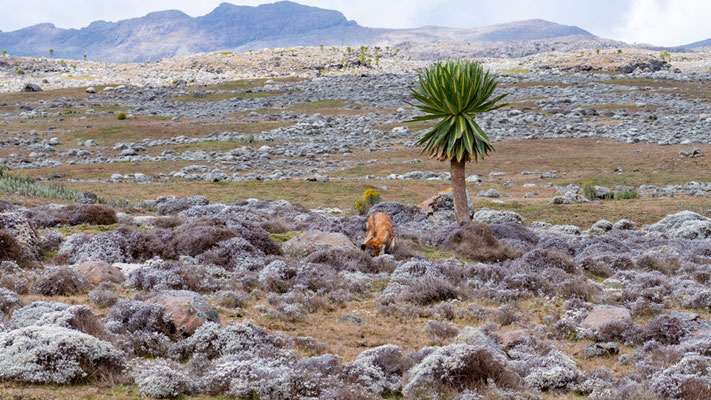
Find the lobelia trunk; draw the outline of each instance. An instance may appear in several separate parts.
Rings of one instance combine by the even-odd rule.
[[[452,191],[455,213],[457,223],[467,222],[471,221],[470,212],[468,205],[466,193],[465,168],[466,160],[458,161],[455,158],[451,159],[450,171],[451,175]]]

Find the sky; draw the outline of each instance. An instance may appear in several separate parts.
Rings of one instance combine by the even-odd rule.
[[[527,19],[539,18],[568,25],[576,25],[598,36],[633,43],[647,43],[666,46],[681,45],[711,38],[711,0],[296,0],[303,4],[339,10],[348,18],[368,27],[407,28],[434,25],[467,28]],[[50,22],[61,28],[81,28],[96,20],[114,21],[141,16],[153,11],[178,9],[193,17],[207,14],[220,4],[223,0],[0,0],[0,8],[4,14],[0,21],[0,31],[11,31],[39,23]],[[261,0],[234,0],[229,2],[240,5],[255,5],[272,2]]]

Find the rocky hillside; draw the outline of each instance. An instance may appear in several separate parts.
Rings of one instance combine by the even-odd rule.
[[[708,39],[692,43],[685,46],[683,47],[695,49],[698,48],[706,48],[711,47],[711,38]]]
[[[529,20],[469,29],[461,29],[429,26],[415,29],[378,29],[363,27],[352,21],[347,20],[343,14],[337,11],[305,6],[288,1],[251,7],[223,3],[209,14],[194,18],[180,11],[172,10],[151,13],[145,16],[116,22],[96,21],[81,29],[65,29],[46,23],[10,32],[0,32],[0,48],[13,55],[32,55],[47,56],[52,48],[56,57],[78,59],[86,55],[93,60],[118,62],[155,60],[166,57],[225,50],[246,50],[272,47],[334,45],[393,45],[405,42],[470,42],[485,43],[507,41],[550,39],[574,35],[591,38],[595,35],[577,27],[562,25],[541,20]]]

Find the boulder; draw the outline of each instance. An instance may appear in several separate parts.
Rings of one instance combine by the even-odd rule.
[[[358,247],[347,237],[343,234],[339,233],[328,233],[315,230],[309,230],[289,240],[282,245],[283,253],[296,257],[304,257],[314,252],[324,250],[336,248],[350,250],[358,250]]]
[[[608,355],[617,355],[619,352],[619,347],[616,343],[612,342],[599,342],[592,345],[587,345],[584,349],[584,354],[588,357],[596,357]]]
[[[477,193],[478,198],[479,197],[492,198],[497,198],[501,197],[499,192],[495,189],[494,190],[493,188],[486,191],[481,191]]]
[[[164,306],[172,316],[176,331],[184,336],[189,336],[193,334],[195,330],[208,321],[219,323],[220,321],[217,312],[212,308],[204,297],[192,291],[180,290],[173,290],[163,292],[149,299],[146,303]]]
[[[98,92],[97,91],[94,87],[88,87],[86,90],[86,92],[90,94],[94,94]]]
[[[94,261],[90,260],[82,263],[77,266],[77,270],[93,285],[97,285],[102,282],[108,281],[120,284],[125,280],[125,276],[121,270],[103,261]]]
[[[631,316],[628,309],[620,307],[605,305],[597,305],[587,317],[580,324],[583,328],[592,329],[599,329],[603,326],[613,322],[631,321]]]
[[[35,84],[30,83],[26,83],[22,91],[25,92],[42,92],[42,91],[41,87]]]
[[[705,156],[701,149],[695,148],[691,149],[693,150],[685,151],[683,150],[679,152],[680,159],[681,158],[693,158]]]
[[[514,346],[520,343],[524,342],[530,338],[529,331],[526,329],[516,329],[518,330],[509,331],[499,334],[498,341],[504,349],[509,349]]]
[[[510,211],[504,211],[490,210],[486,208],[482,208],[474,214],[474,219],[477,221],[488,224],[516,223],[521,224],[525,224],[525,219],[520,215],[514,212]]]
[[[567,204],[586,203],[590,201],[587,198],[579,194],[571,192],[567,192],[562,196],[555,196],[551,201],[552,204]]]

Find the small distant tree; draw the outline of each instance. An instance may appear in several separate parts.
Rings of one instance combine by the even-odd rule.
[[[599,55],[600,54],[600,50],[598,47],[596,50],[596,54]]]
[[[87,55],[85,53],[83,56],[84,61],[88,60],[87,59]]]
[[[53,49],[49,49],[50,58],[51,57],[53,57],[54,50]]]
[[[3,50],[2,55],[3,53],[3,57],[5,57],[7,55],[7,51],[5,50]]]
[[[410,91],[419,104],[411,104],[426,115],[414,117],[413,121],[422,121],[439,120],[437,124],[418,141],[418,145],[423,146],[422,152],[442,161],[449,160],[455,213],[457,222],[465,222],[470,220],[467,198],[465,176],[465,163],[472,160],[477,161],[495,150],[489,138],[475,120],[477,114],[494,110],[508,105],[499,102],[508,94],[504,94],[491,98],[497,85],[496,77],[478,63],[465,60],[451,60],[433,64],[430,68],[420,73],[418,85]]]
[[[663,51],[660,53],[660,57],[662,60],[666,60],[671,61],[671,54],[667,51]]]
[[[617,53],[620,54],[622,53],[622,50],[621,49],[617,49]]]

